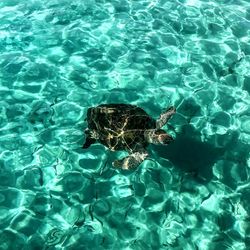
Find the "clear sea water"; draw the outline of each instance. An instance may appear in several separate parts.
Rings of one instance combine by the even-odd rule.
[[[246,0],[81,0],[1,0],[0,5],[0,205],[0,250],[43,250],[47,249],[80,250],[88,249],[141,250],[153,249],[182,250],[250,250],[250,105],[250,2]],[[84,130],[87,125],[85,119],[87,109],[102,103],[127,103],[139,106],[156,119],[167,106],[176,105],[177,113],[164,128],[176,138],[168,147],[152,145],[148,147],[149,157],[134,171],[121,171],[112,168],[112,161],[123,156],[125,152],[112,152],[100,144],[93,145],[87,150],[81,149],[85,139]]]

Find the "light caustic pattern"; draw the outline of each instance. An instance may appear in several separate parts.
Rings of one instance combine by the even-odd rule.
[[[250,206],[249,176],[250,164],[249,152],[250,130],[250,97],[250,6],[249,1],[156,0],[152,1],[113,0],[68,1],[50,0],[23,1],[15,0],[2,0],[0,6],[0,169],[0,250],[19,249],[181,249],[189,250],[246,249],[250,246],[250,226],[249,222]],[[134,171],[128,173],[112,169],[112,160],[125,156],[126,152],[111,152],[99,144],[93,145],[87,150],[83,150],[86,110],[92,106],[111,102],[137,104],[156,119],[167,106],[173,105],[177,106],[177,113],[169,122],[168,129],[177,139],[167,147],[153,146],[148,147],[149,158]]]

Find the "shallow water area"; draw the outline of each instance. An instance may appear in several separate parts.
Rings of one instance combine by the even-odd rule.
[[[172,1],[168,0],[120,1],[97,0],[85,1],[35,0],[31,1],[1,0],[0,5],[0,172],[0,250],[62,249],[67,250],[90,249],[168,249],[207,250],[230,249],[245,250],[250,248],[250,226],[249,222],[250,206],[250,156],[249,152],[250,130],[250,3],[246,0],[224,0],[216,1],[188,0]],[[148,146],[149,157],[136,170],[128,171],[114,169],[111,162],[125,156],[126,152],[112,152],[99,143],[87,149],[81,149],[85,140],[86,116],[87,109],[102,103],[126,103],[139,106],[156,119],[168,106],[174,105],[178,111],[164,128],[176,139],[168,147],[153,145]]]

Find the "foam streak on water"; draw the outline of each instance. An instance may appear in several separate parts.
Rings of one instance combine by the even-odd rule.
[[[250,188],[249,184],[250,168],[249,146],[250,136],[250,72],[250,5],[248,0],[220,0],[216,1],[188,0],[173,1],[169,0],[120,1],[96,0],[87,1],[47,0],[20,1],[16,0],[1,0],[0,5],[0,215],[0,250],[21,249],[63,249],[67,250],[90,249],[193,249],[206,250],[229,249],[245,250],[250,248]],[[177,113],[165,128],[177,139],[167,147],[150,146],[148,150],[150,158],[144,161],[137,170],[128,173],[112,168],[112,161],[125,156],[126,152],[111,152],[98,143],[86,150],[82,149],[85,137],[83,132],[87,125],[84,120],[88,108],[102,103],[128,103],[140,106],[156,119],[169,105],[176,105]]]

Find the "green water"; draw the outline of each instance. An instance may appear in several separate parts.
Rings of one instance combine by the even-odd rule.
[[[0,5],[0,214],[0,250],[53,250],[111,249],[224,250],[250,250],[250,157],[249,153],[250,129],[250,2],[246,0],[214,0],[210,1],[190,0],[131,0],[115,1],[95,0],[84,1],[50,0],[1,0]],[[166,107],[174,104],[178,111],[165,128],[176,140],[167,147],[152,145],[148,147],[149,157],[134,171],[129,172],[117,170],[112,167],[112,161],[122,156],[125,152],[111,152],[99,143],[86,150],[81,148],[85,140],[84,131],[87,125],[85,120],[87,109],[102,103],[131,103],[144,109],[156,119]]]

